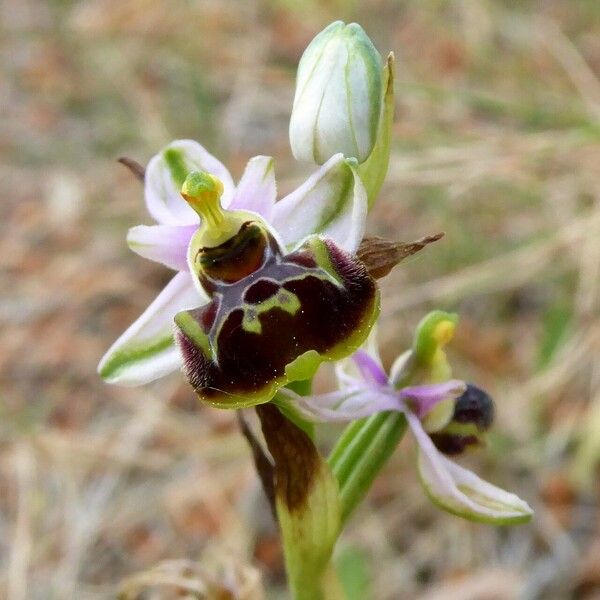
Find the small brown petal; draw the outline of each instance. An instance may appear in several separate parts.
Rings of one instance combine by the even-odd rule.
[[[118,162],[124,165],[140,182],[144,183],[145,172],[145,168],[139,163],[133,159],[126,157],[119,157]]]
[[[390,241],[379,237],[367,237],[363,239],[357,251],[357,256],[365,265],[372,278],[379,279],[385,277],[398,263],[421,250],[426,246],[441,239],[445,234],[441,232],[436,234],[423,237],[415,241],[407,243]]]

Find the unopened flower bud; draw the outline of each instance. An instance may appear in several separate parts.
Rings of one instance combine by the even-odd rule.
[[[347,158],[354,157],[361,163],[369,157],[376,142],[381,114],[383,89],[382,64],[380,55],[362,28],[356,23],[345,25],[341,20],[331,24],[315,37],[305,51],[299,64],[294,102],[290,125],[290,140],[293,153],[296,159],[323,164],[333,155],[342,152]]]
[[[464,393],[456,399],[453,416],[449,423],[442,430],[429,434],[432,440],[438,449],[445,454],[453,455],[460,454],[468,449],[483,445],[483,435],[492,425],[495,413],[493,400],[485,391],[472,384],[468,384]]]

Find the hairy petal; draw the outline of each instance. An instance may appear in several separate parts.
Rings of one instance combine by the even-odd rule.
[[[127,241],[130,249],[143,257],[163,264],[170,268],[180,271],[188,270],[187,257],[187,252],[190,241],[198,226],[194,225],[161,225],[145,226],[132,227],[127,234]]]
[[[499,525],[506,524],[514,524],[528,521],[534,513],[528,504],[515,495],[505,491],[481,479],[477,475],[449,460],[438,451],[425,431],[416,415],[406,412],[407,419],[420,448],[418,461],[419,475],[425,491],[431,500],[439,507],[451,513],[469,520]]]
[[[288,389],[279,390],[280,397],[291,409],[300,413],[305,419],[316,422],[348,422],[385,411],[403,411],[396,394],[364,385],[319,395],[301,396]]]
[[[388,378],[380,362],[366,351],[361,349],[359,349],[352,357],[354,362],[357,366],[364,380],[369,383],[384,386],[388,384]]]
[[[407,387],[400,389],[400,394],[403,399],[410,403],[412,409],[419,419],[422,419],[440,403],[450,399],[454,399],[460,396],[466,390],[466,385],[463,381],[457,380],[450,380],[442,383],[421,385]]]
[[[298,188],[275,204],[273,212],[273,226],[280,234],[288,248],[295,247],[311,233],[329,237],[348,252],[355,253],[363,237],[367,212],[367,201],[365,189],[352,162],[344,160],[343,154],[337,154],[330,159]]]
[[[361,347],[356,353],[351,356],[336,363],[335,367],[335,371],[339,387],[343,389],[357,385],[363,384],[365,380],[376,383],[379,385],[387,385],[388,378],[383,368],[377,342],[377,324],[375,324],[371,330],[370,334]],[[374,373],[374,377],[366,377],[359,367],[355,357],[360,355],[366,355],[366,360],[370,361],[373,365]]]
[[[177,273],[147,309],[119,338],[110,348],[100,362],[98,372],[107,382],[133,386],[143,384],[163,376],[181,367],[181,356],[173,340],[174,315],[181,310],[201,305],[206,302],[206,298],[202,298],[193,283],[191,276],[188,272]]]
[[[164,148],[149,161],[145,174],[145,197],[148,210],[158,223],[176,225],[186,225],[198,223],[198,216],[188,204],[181,198],[180,190],[185,178],[190,171],[196,170],[205,171],[219,178],[223,184],[224,189],[221,201],[223,206],[228,206],[231,201],[235,188],[230,173],[223,164],[198,143],[192,140],[176,140]]]
[[[269,222],[272,212],[276,199],[276,184],[274,170],[274,162],[272,158],[267,156],[256,156],[249,161],[239,182],[229,208],[233,209],[248,210],[258,213]]]

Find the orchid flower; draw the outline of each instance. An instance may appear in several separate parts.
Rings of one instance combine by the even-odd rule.
[[[144,191],[147,208],[157,224],[132,227],[127,237],[130,248],[142,256],[161,263],[177,272],[148,308],[114,343],[100,362],[99,372],[107,382],[134,385],[146,383],[180,368],[183,364],[182,351],[186,356],[189,377],[195,388],[203,387],[196,373],[190,373],[190,364],[200,359],[196,345],[207,342],[195,319],[202,307],[219,308],[211,301],[234,288],[230,275],[219,273],[220,289],[205,261],[219,261],[215,253],[226,244],[242,244],[260,239],[261,249],[280,265],[291,255],[295,266],[279,267],[264,275],[272,280],[286,271],[286,277],[307,275],[308,270],[327,281],[355,308],[360,298],[351,290],[360,263],[352,258],[363,236],[367,207],[366,193],[355,169],[355,163],[339,154],[332,157],[295,190],[277,202],[273,162],[269,156],[251,158],[236,188],[226,167],[195,141],[179,140],[170,144],[150,160],[145,173]],[[308,377],[322,360],[335,360],[352,352],[366,337],[378,309],[378,298],[372,280],[362,272],[358,279],[365,296],[361,311],[355,310],[355,329],[323,341],[321,350],[306,343],[295,353],[287,353],[285,360],[302,359]],[[271,303],[244,309],[244,327],[254,335],[260,335],[260,315],[280,301],[290,315],[299,309],[298,318],[305,313],[301,292],[282,289],[276,298],[265,289],[253,291],[258,298],[262,293]],[[255,398],[244,404],[268,401],[277,387],[303,375],[302,368],[294,375],[278,372],[277,385],[257,397],[255,393],[265,382],[254,382],[255,390],[241,390],[231,405],[242,405],[240,398],[248,393]],[[234,279],[242,278],[265,264],[262,254],[243,259],[260,261],[253,267],[237,274]],[[188,194],[182,194],[182,188],[190,172],[198,172],[200,179],[188,182]],[[179,314],[177,333],[180,347],[175,343],[174,318]],[[240,237],[235,237],[248,222],[254,224]],[[224,372],[218,383],[225,388],[228,374]],[[212,335],[210,353],[216,351],[216,339]],[[346,341],[351,344],[343,353],[338,346]],[[214,365],[225,358],[214,354]],[[320,324],[310,322],[303,325],[314,328]],[[284,370],[290,366],[287,362],[277,367]],[[256,338],[265,348],[269,343]],[[229,357],[238,350],[229,348]]]
[[[457,379],[450,379],[442,382],[398,387],[398,383],[411,357],[410,352],[398,358],[389,377],[382,366],[378,355],[372,344],[369,349],[361,348],[351,358],[340,362],[336,367],[340,389],[334,392],[310,396],[301,396],[288,389],[279,390],[278,401],[304,418],[314,422],[347,422],[385,411],[397,411],[404,415],[418,445],[418,468],[420,480],[428,497],[441,508],[456,515],[475,521],[497,524],[513,524],[529,520],[532,511],[528,504],[516,496],[480,479],[477,475],[447,458],[436,447],[436,432],[453,433],[452,425],[465,424],[465,416],[470,412],[476,429],[490,424],[489,396]],[[479,414],[473,415],[474,395],[481,399]],[[442,436],[440,447],[448,440]],[[457,431],[458,447],[462,439]]]

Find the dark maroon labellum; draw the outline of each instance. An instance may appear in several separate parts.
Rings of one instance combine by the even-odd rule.
[[[494,403],[491,397],[483,390],[472,384],[467,384],[466,390],[456,401],[452,419],[446,427],[440,431],[430,434],[432,441],[441,452],[448,455],[455,455],[460,454],[467,450],[483,445],[482,434],[490,428],[494,419]]]
[[[439,432],[430,434],[430,437],[437,449],[444,454],[449,455],[457,455],[462,453],[469,448],[475,448],[482,445],[481,440],[475,435],[466,435],[454,434],[443,432]]]
[[[466,424],[472,424],[476,426],[478,430],[483,431],[487,430],[493,423],[495,411],[493,399],[485,391],[473,384],[467,384],[466,390],[456,401],[452,422]]]
[[[362,262],[344,252],[331,240],[311,235],[298,250],[286,255],[266,228],[258,222],[246,222],[233,237],[215,248],[201,248],[195,259],[201,266],[200,281],[212,300],[203,307],[178,313],[176,337],[184,358],[184,371],[201,400],[222,407],[234,407],[254,405],[270,400],[280,386],[296,380],[310,378],[322,360],[336,360],[350,354],[364,341],[378,313],[378,295],[375,283]]]

